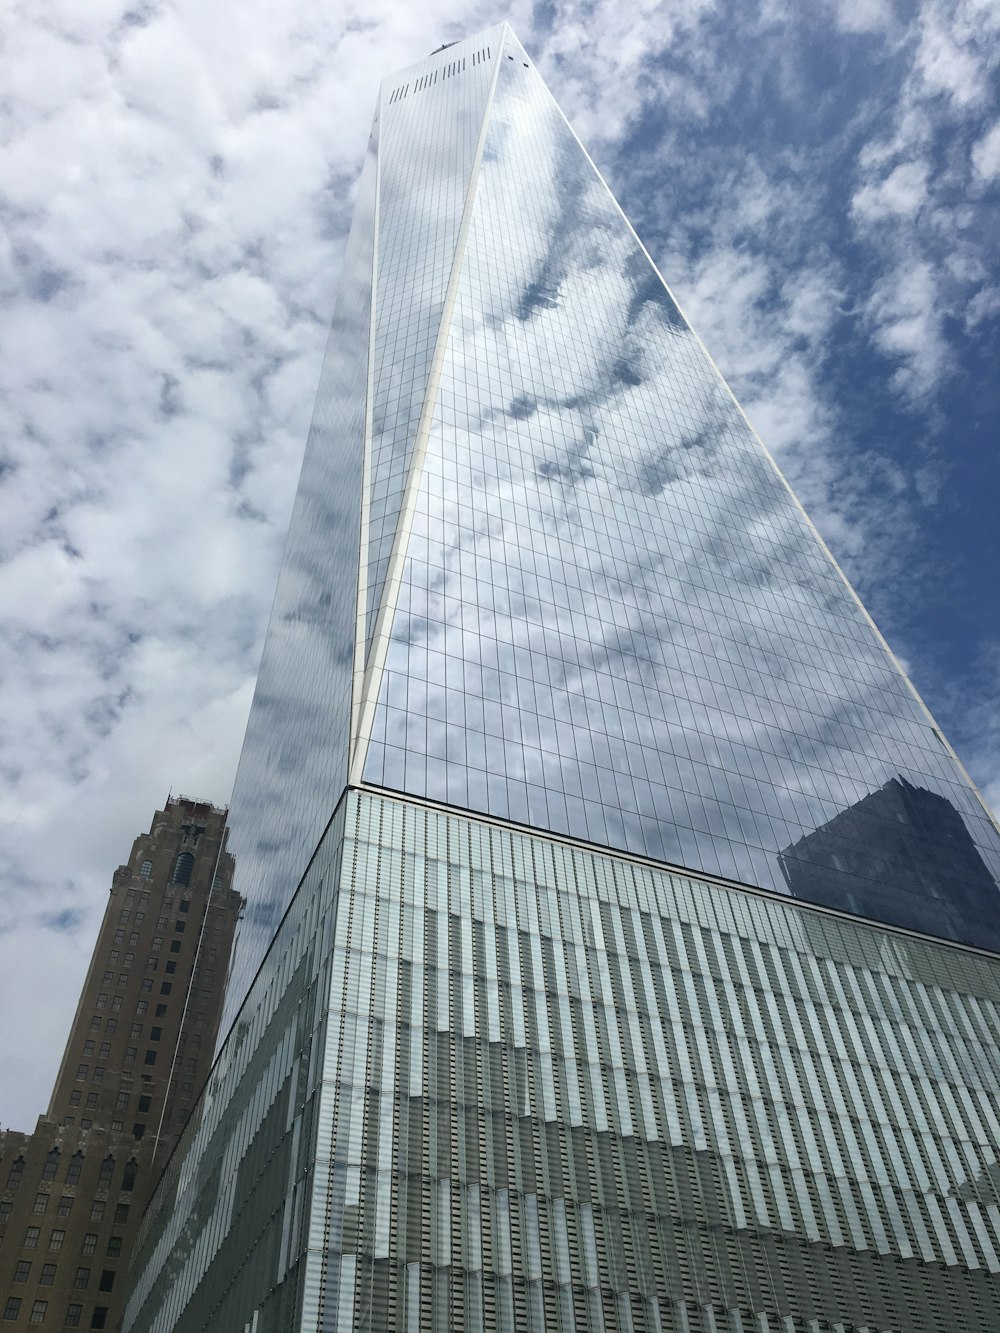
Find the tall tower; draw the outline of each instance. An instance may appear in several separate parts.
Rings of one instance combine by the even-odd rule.
[[[184,797],[172,797],[155,813],[149,833],[136,838],[128,862],[118,867],[51,1099],[33,1134],[5,1131],[0,1139],[0,1321],[14,1329],[36,1326],[116,1329],[122,1311],[125,1271],[140,1217],[152,1185],[178,1137],[211,1066],[240,899],[232,887],[233,857],[225,850],[226,810]]]
[[[510,29],[502,24],[383,83],[233,805],[232,836],[246,898],[216,1068],[146,1218],[127,1330],[713,1330],[977,1330],[1000,1325],[997,1167],[1000,835],[992,817],[744,416]]]

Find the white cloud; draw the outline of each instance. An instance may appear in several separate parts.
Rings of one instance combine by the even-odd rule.
[[[900,390],[912,399],[919,399],[933,389],[950,357],[942,330],[942,317],[934,271],[929,264],[918,261],[901,264],[876,284],[865,312],[873,329],[875,342],[883,352],[899,364],[893,378]]]
[[[1000,176],[1000,121],[997,121],[973,146],[971,153],[971,161],[975,173],[983,182],[989,182]]]
[[[887,0],[837,0],[835,7],[837,25],[842,31],[850,33],[864,33],[884,31],[892,25],[894,17],[891,3]]]
[[[889,218],[912,218],[928,199],[928,165],[922,162],[906,162],[898,165],[883,179],[865,184],[853,197],[851,206],[854,213],[868,222],[879,222]]]

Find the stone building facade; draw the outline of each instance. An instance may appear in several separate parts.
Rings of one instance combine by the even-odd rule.
[[[226,850],[226,810],[178,795],[155,813],[149,832],[137,837],[127,863],[115,870],[105,913],[49,1104],[32,1133],[0,1132],[0,1325],[5,1329],[116,1328],[120,1319],[129,1253],[145,1200],[188,1117],[211,1066],[231,948],[242,900],[232,888],[233,858]]]

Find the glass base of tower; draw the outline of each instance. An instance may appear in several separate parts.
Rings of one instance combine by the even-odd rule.
[[[402,798],[353,790],[345,796],[277,935],[151,1209],[126,1330],[329,1330],[697,1330],[796,1333],[904,1329],[919,1333],[1000,1327],[1000,1177],[996,1162],[1000,958],[949,945]]]

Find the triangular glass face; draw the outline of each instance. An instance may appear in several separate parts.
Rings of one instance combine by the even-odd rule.
[[[425,397],[448,285],[457,252],[461,222],[472,175],[493,73],[489,32],[481,40],[487,59],[473,61],[476,51],[461,50],[454,59],[423,79],[404,74],[384,87],[380,105],[382,148],[378,176],[378,241],[370,460],[370,503],[368,529],[366,641],[370,645],[396,533],[397,521]]]
[[[229,815],[229,847],[239,862],[240,891],[248,902],[239,930],[222,1031],[227,1031],[347,780],[354,654],[372,277],[378,137],[373,133],[363,168],[328,345]]]
[[[517,43],[509,37],[502,54],[450,332],[406,553],[364,775],[368,782],[953,937],[1000,945],[996,914],[997,840],[980,803],[650,263],[616,204]],[[925,805],[953,831],[963,855],[930,857],[919,833]]]

